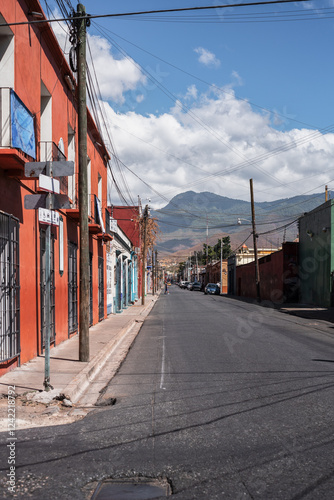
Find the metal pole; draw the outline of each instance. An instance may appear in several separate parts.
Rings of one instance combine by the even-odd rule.
[[[146,281],[146,247],[147,233],[146,235],[147,229],[147,228],[148,206],[146,204],[143,215],[144,219],[143,242],[142,263],[142,305],[145,305],[145,301]]]
[[[77,10],[78,16],[85,16],[78,20],[78,43],[77,52],[78,74],[78,96],[79,100],[78,113],[79,159],[79,197],[80,219],[79,223],[80,229],[80,266],[79,321],[79,361],[85,362],[89,361],[89,243],[88,220],[88,190],[87,167],[87,118],[86,95],[86,26],[85,7],[81,4],[77,4]]]
[[[46,261],[45,266],[46,297],[45,298],[45,348],[44,352],[45,360],[45,367],[44,380],[43,385],[46,392],[53,388],[50,383],[50,353],[51,321],[51,224],[46,226],[45,256]],[[52,210],[53,206],[53,193],[48,193],[46,200],[46,208]],[[52,171],[49,160],[46,164],[46,176],[52,176]]]
[[[253,240],[254,247],[255,265],[255,277],[256,287],[257,301],[259,302],[261,301],[260,286],[260,281],[259,266],[257,248],[257,238],[258,236],[256,232],[255,215],[254,199],[253,190],[253,181],[254,180],[250,179],[250,183],[251,205],[252,216]]]

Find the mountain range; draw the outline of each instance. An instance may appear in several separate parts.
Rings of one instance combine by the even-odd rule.
[[[237,247],[245,241],[248,247],[253,247],[251,206],[250,202],[218,195],[208,192],[199,192],[188,191],[177,195],[164,207],[150,213],[157,219],[161,232],[161,237],[157,244],[157,248],[160,254],[165,255],[187,256],[195,250],[201,250],[206,242],[210,245],[215,245],[220,237],[230,235],[232,249]],[[298,237],[298,226],[297,221],[300,216],[325,202],[325,193],[319,193],[310,195],[303,195],[266,202],[254,202],[255,211],[256,231],[258,235],[258,248],[278,248],[283,241],[292,241]],[[329,191],[329,198],[333,193]]]

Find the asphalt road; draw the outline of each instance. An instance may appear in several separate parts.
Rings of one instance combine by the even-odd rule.
[[[89,499],[97,481],[103,478],[132,478],[138,476],[168,479],[174,492],[171,498],[208,500],[215,499],[287,499],[334,499],[334,330],[323,329],[308,320],[286,315],[277,311],[219,296],[206,296],[200,292],[191,292],[172,286],[169,295],[162,295],[144,325],[120,370],[108,386],[101,399],[116,398],[116,405],[98,408],[81,421],[71,425],[18,431],[16,447],[17,498],[52,499]],[[5,441],[7,434],[1,433],[2,475],[8,450]],[[4,499],[10,496],[3,488]]]

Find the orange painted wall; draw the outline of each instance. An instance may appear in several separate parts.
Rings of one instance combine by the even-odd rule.
[[[56,145],[63,138],[66,156],[68,151],[68,126],[77,131],[77,122],[76,99],[67,86],[63,76],[71,72],[56,43],[55,38],[48,27],[38,28],[25,26],[13,26],[15,38],[15,79],[14,90],[35,118],[36,144],[40,139],[41,80],[52,95],[52,140]],[[11,177],[5,169],[0,169],[0,210],[17,217],[20,222],[20,312],[21,364],[41,353],[40,330],[41,326],[40,295],[40,226],[37,211],[24,209],[24,196],[36,192],[37,181]],[[59,228],[52,228],[55,235],[54,259],[55,265],[55,303],[56,345],[68,338],[68,240],[77,243],[79,247],[79,233],[78,222],[66,211],[59,211],[64,223],[64,274],[59,273]],[[98,174],[102,179],[102,217],[107,203],[107,171],[105,159],[106,150],[96,143],[103,144],[102,140],[90,115],[87,122],[89,129],[87,151],[91,161],[91,193],[98,195]],[[25,13],[29,11],[42,11],[38,0],[23,1],[7,0],[0,8],[1,13],[7,22],[18,22],[27,20]],[[90,243],[93,254],[93,324],[98,322],[98,254],[103,255],[105,273],[105,245],[95,236],[90,236]],[[7,363],[0,363],[0,375],[17,365],[17,360]],[[78,139],[76,135],[76,179],[78,179]],[[78,299],[79,297],[79,248],[78,249]],[[106,289],[104,295],[105,304],[104,309],[106,317]],[[104,284],[106,288],[106,278]]]

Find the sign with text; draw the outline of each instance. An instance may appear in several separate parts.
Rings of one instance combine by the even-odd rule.
[[[56,212],[52,210],[41,208],[38,209],[39,213],[39,222],[42,224],[54,225],[59,226],[59,214]]]
[[[116,220],[111,217],[109,219],[109,228],[111,232],[115,232],[116,234],[117,230],[117,220]]]

